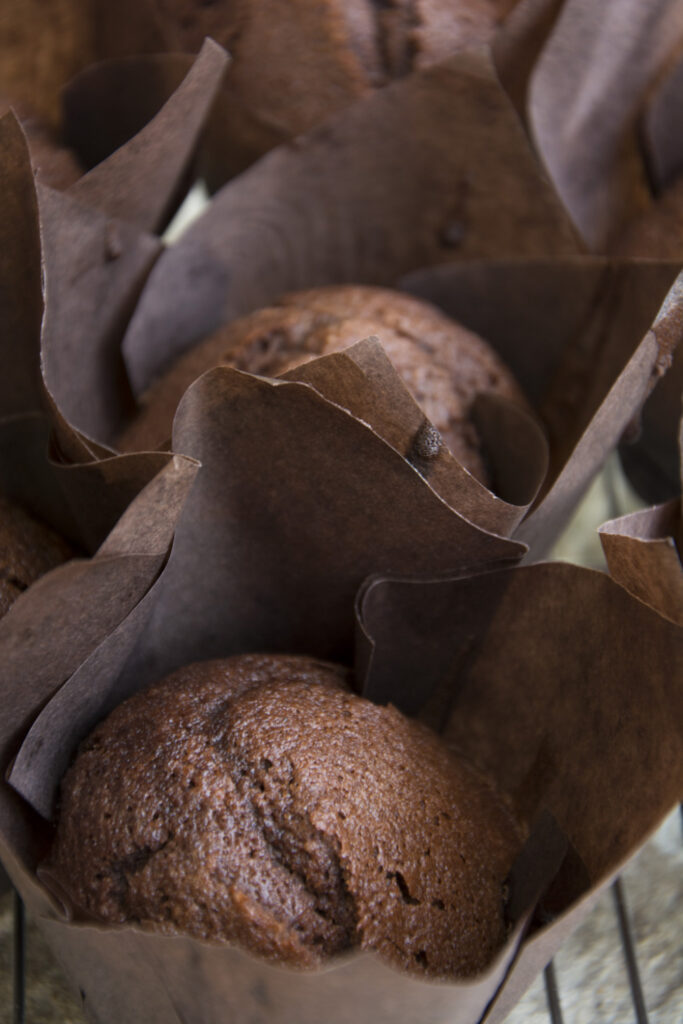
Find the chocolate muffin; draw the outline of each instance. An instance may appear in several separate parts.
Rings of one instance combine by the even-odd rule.
[[[232,59],[225,87],[231,119],[238,109],[239,117],[231,125],[235,148],[246,150],[236,162],[243,167],[271,145],[307,131],[356,100],[391,81],[436,62],[465,47],[486,43],[517,0],[395,0],[381,3],[371,0],[238,0],[125,0],[116,4],[98,0],[95,5],[95,45],[101,57],[156,50],[197,52],[207,34],[227,49]]]
[[[380,707],[351,693],[344,668],[298,656],[243,655],[190,665],[120,705],[88,736],[63,780],[57,833],[47,871],[82,909],[109,923],[137,922],[167,934],[183,933],[202,939],[238,942],[253,952],[293,966],[313,967],[353,947],[376,951],[399,967],[436,976],[469,976],[482,970],[505,940],[504,883],[520,843],[520,830],[501,797],[429,730],[388,707]]]
[[[2,0],[0,7],[0,93],[22,107],[29,107],[40,121],[55,129],[61,118],[60,90],[76,73],[95,59],[93,44],[93,1],[89,0]]]
[[[122,451],[156,449],[170,437],[174,412],[185,390],[202,373],[220,364],[267,376],[277,376],[318,355],[337,352],[366,337],[376,334],[410,391],[457,459],[484,484],[490,483],[477,432],[470,418],[470,405],[478,392],[493,392],[527,407],[525,400],[510,371],[486,342],[430,305],[405,294],[381,288],[345,284],[287,294],[274,305],[231,322],[184,355],[143,397],[139,415],[117,442]]]
[[[4,615],[21,593],[43,574],[70,558],[73,553],[70,547],[61,537],[14,502],[0,496],[0,618]]]

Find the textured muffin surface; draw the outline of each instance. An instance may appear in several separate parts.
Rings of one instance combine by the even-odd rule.
[[[124,452],[157,448],[170,438],[174,413],[184,392],[199,375],[220,364],[267,376],[277,376],[312,358],[339,351],[371,335],[377,336],[391,361],[429,420],[435,425],[453,454],[472,474],[487,485],[490,481],[477,432],[469,416],[474,397],[481,392],[495,393],[526,408],[526,402],[510,371],[486,342],[427,303],[400,292],[382,288],[356,285],[336,285],[286,294],[277,303],[231,322],[180,358],[149,390],[143,399],[141,412],[118,442]]]
[[[0,496],[0,617],[6,613],[15,599],[43,574],[65,561],[73,554],[69,546],[61,537],[14,502]]]
[[[49,867],[77,904],[109,922],[137,921],[169,933],[183,932],[204,939],[237,941],[254,952],[297,966],[315,966],[330,955],[354,947],[375,950],[401,967],[438,975],[467,976],[483,968],[504,940],[503,884],[519,844],[518,828],[499,796],[428,730],[389,707],[379,707],[350,693],[343,668],[294,656],[248,655],[188,666],[118,707],[86,740],[64,780],[58,832]]]

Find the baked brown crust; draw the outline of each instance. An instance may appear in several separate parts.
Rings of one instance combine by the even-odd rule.
[[[400,967],[436,975],[468,976],[484,968],[504,940],[503,883],[519,845],[519,830],[504,803],[477,774],[449,751],[433,733],[389,707],[381,707],[351,694],[343,668],[308,658],[270,655],[246,655],[188,666],[118,707],[82,745],[76,761],[63,780],[60,818],[49,870],[80,906],[109,922],[137,921],[166,933],[182,932],[204,939],[237,941],[256,953],[296,966],[314,967],[333,954],[355,946],[378,952]]]
[[[73,553],[68,544],[57,534],[44,524],[34,518],[16,503],[0,496],[0,618],[6,613],[13,602],[40,576],[70,558]]]
[[[138,417],[117,442],[122,451],[148,450],[162,446],[170,436],[173,416],[184,391],[202,373],[218,365],[232,365],[240,370],[275,377],[319,355],[337,352],[371,335],[377,335],[393,364],[430,421],[436,426],[454,456],[483,483],[490,482],[476,430],[469,417],[472,401],[478,392],[493,392],[526,407],[525,398],[508,369],[487,343],[425,302],[389,289],[356,285],[339,285],[297,292],[283,296],[277,304],[231,322],[184,355],[146,392]]]
[[[55,128],[61,123],[61,89],[75,74],[95,59],[92,43],[92,0],[11,0],[2,0],[0,11],[0,94],[10,98],[22,107],[27,106],[44,123]]]

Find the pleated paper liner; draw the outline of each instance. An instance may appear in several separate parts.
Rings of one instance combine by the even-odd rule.
[[[459,39],[449,32],[431,33],[425,53],[421,45],[435,14],[429,10],[413,18],[407,10],[386,5],[383,10],[362,0],[346,12],[344,3],[303,0],[280,10],[254,2],[246,12],[228,4],[196,10],[191,23],[146,3],[99,4],[95,12],[95,51],[101,64],[88,69],[67,88],[65,96],[65,126],[68,139],[89,166],[102,160],[119,144],[139,130],[179,82],[191,58],[177,52],[198,50],[203,35],[211,36],[231,54],[231,66],[209,122],[200,157],[201,173],[212,192],[275,146],[308,131],[379,88],[439,60],[460,49],[492,44],[500,77],[515,102],[522,101],[534,61],[562,4],[555,0],[524,0],[497,4],[497,22]],[[395,39],[386,19],[402,22],[406,48],[402,59],[391,60]],[[451,24],[462,14],[457,5],[450,5]],[[481,17],[486,5],[480,4],[476,13]]]
[[[609,452],[637,421],[642,404],[670,367],[682,333],[680,280],[676,263],[652,261],[619,264],[597,257],[563,261],[452,264],[416,272],[400,280],[401,287],[431,301],[491,341],[522,382],[547,431],[550,444],[550,470],[536,504],[517,535],[531,546],[534,556],[545,554]]]
[[[549,365],[557,371],[558,389],[563,387],[562,364],[573,374],[572,410],[584,429],[635,349],[641,362],[636,381],[622,385],[616,400],[623,428],[639,406],[653,367],[635,345],[647,328],[673,277],[671,265],[638,265],[613,281],[603,297],[597,290],[611,280],[608,269],[586,262],[585,285],[592,297],[575,337],[565,337],[566,353],[537,344],[535,320],[545,325],[551,300],[570,308],[580,268],[575,267],[575,244],[564,213],[545,186],[521,130],[485,56],[466,53],[386,89],[361,102],[295,146],[280,148],[219,192],[205,214],[177,245],[158,256],[128,326],[122,349],[130,386],[139,393],[172,357],[212,325],[266,301],[292,285],[343,280],[387,282],[418,261],[441,262],[452,257],[452,244],[443,245],[443,224],[452,225],[452,181],[472,172],[473,153],[483,167],[491,143],[471,109],[484,104],[498,127],[496,138],[517,171],[511,179],[494,167],[492,180],[459,211],[472,226],[473,248],[539,251],[550,268],[541,280],[553,281],[549,294],[538,288],[528,312],[527,348],[533,348],[534,358],[513,357],[513,363],[527,363],[519,381],[531,394]],[[53,241],[45,245],[48,306],[43,338],[45,378],[54,406],[65,421],[58,433],[61,450],[72,460],[81,460],[80,442],[90,448],[110,441],[130,409],[130,394],[121,375],[121,359],[116,342],[132,301],[157,253],[148,235],[117,226],[85,203],[76,211],[69,196],[50,194],[44,217]],[[581,431],[565,431],[555,426],[547,489],[567,462]],[[155,131],[155,121],[128,147],[153,181],[159,152],[144,140]],[[422,125],[421,147],[408,149],[398,181],[394,170],[411,108]],[[495,281],[481,308],[495,307],[506,284],[497,270],[481,265],[480,295]],[[122,293],[118,301],[106,241],[114,233],[119,241]],[[560,505],[564,519],[601,459],[594,459]],[[69,253],[60,242],[76,215],[92,220],[93,231],[80,230]],[[85,259],[100,286],[86,288],[68,269]],[[604,330],[617,336],[602,354],[598,373],[588,358]],[[452,145],[446,127],[458,123],[472,146]],[[93,172],[105,194],[113,158]],[[613,422],[607,431],[602,418],[603,453],[617,440]],[[208,43],[208,86],[217,87],[213,51]],[[522,347],[498,338],[503,350]],[[566,261],[548,252],[570,250]],[[175,95],[166,106],[183,109]],[[640,302],[634,317],[632,295]]]
[[[456,581],[377,580],[368,582],[359,601],[365,662],[370,664],[366,693],[381,698],[405,679],[404,706],[422,707],[422,714],[496,777],[527,811],[541,803],[552,811],[582,859],[592,883],[588,892],[573,892],[569,876],[565,896],[555,908],[556,918],[529,935],[485,1019],[500,1022],[548,960],[608,879],[641,840],[635,835],[642,826],[644,837],[680,798],[683,766],[680,734],[683,706],[680,688],[670,672],[683,661],[682,631],[642,605],[602,573],[560,563],[534,565]],[[441,651],[419,675],[419,693],[414,684],[419,649]],[[650,729],[657,720],[664,726],[662,748]],[[648,786],[640,775],[645,762],[655,773]],[[539,678],[532,684],[531,664],[539,665]],[[662,673],[652,691],[648,685]]]
[[[68,538],[80,552],[94,552],[135,495],[172,457],[161,453],[122,459],[71,427],[44,386],[44,375],[54,374],[67,390],[71,379],[82,372],[97,389],[79,399],[96,411],[101,401],[107,414],[108,387],[116,389],[124,406],[129,390],[117,344],[133,303],[160,247],[158,240],[126,222],[129,216],[155,226],[169,207],[191,157],[212,92],[220,80],[226,55],[208,43],[194,69],[169,103],[132,147],[140,160],[153,149],[152,169],[136,190],[131,187],[127,167],[131,147],[121,149],[111,161],[101,204],[110,217],[50,189],[36,187],[23,133],[10,113],[1,120],[3,205],[0,211],[0,289],[3,375],[0,384],[0,485],[4,494],[16,500]],[[78,183],[77,193],[85,192],[91,204],[100,200],[97,168]],[[49,340],[56,331],[63,340],[62,361],[54,362]],[[100,347],[93,359],[93,330],[98,332]]]
[[[94,553],[140,489],[166,465],[195,469],[192,461],[160,453],[111,459],[107,451],[87,442],[63,420],[44,388],[41,370],[40,337],[44,308],[42,286],[42,246],[35,183],[25,139],[12,114],[0,119],[0,189],[3,201],[0,207],[0,354],[3,370],[0,380],[0,492],[26,509],[69,541],[76,554]],[[27,626],[31,649],[32,677],[39,687],[41,676],[48,668],[45,646],[51,633],[38,636]],[[66,462],[54,436],[59,425],[65,445],[77,452],[80,462]],[[125,595],[105,586],[98,592],[103,609]],[[78,572],[82,562],[76,561],[63,566],[63,572]],[[82,651],[81,636],[74,640],[73,653]],[[47,576],[37,583],[41,587],[51,585]],[[0,878],[0,888],[6,885],[4,872]],[[50,624],[58,629],[58,616]],[[82,273],[83,264],[71,272]],[[7,697],[3,689],[3,709]]]
[[[166,452],[123,459],[83,437],[67,423],[44,387],[41,360],[41,327],[49,336],[50,324],[59,322],[61,305],[53,273],[51,291],[42,274],[50,245],[48,216],[39,223],[38,204],[25,138],[11,113],[0,120],[2,203],[0,210],[0,352],[4,369],[0,383],[0,484],[3,494],[19,502],[70,540],[80,552],[94,552],[136,494],[171,458]],[[112,309],[107,320],[106,297],[114,307],[130,294],[130,274],[111,275],[106,282],[99,281],[99,310],[104,331],[121,314]],[[87,262],[71,264],[71,276],[87,278],[90,287],[98,283]],[[65,356],[75,374],[77,367],[73,352]],[[81,303],[90,301],[85,288],[80,294]],[[104,229],[96,240],[102,247],[106,234]],[[136,271],[146,258],[131,261]],[[53,254],[55,265],[59,265],[59,246]],[[81,238],[78,219],[71,226]],[[64,366],[64,377],[69,377],[69,365]],[[49,294],[43,299],[44,283]]]
[[[131,228],[93,217],[94,231],[86,231],[84,222],[71,235],[77,251],[71,260],[60,242],[60,227],[66,234],[78,212],[67,198],[46,192],[44,222],[48,306],[44,329],[43,363],[49,388],[59,393],[57,402],[52,398],[51,409],[57,428],[60,451],[67,458],[81,460],[109,454],[94,438],[98,420],[116,421],[128,399],[114,342],[131,301],[155,255],[155,243],[143,234],[136,236]],[[167,109],[128,149],[92,173],[88,194],[91,202],[99,202],[98,196],[105,196],[102,202],[131,217],[145,205],[134,200],[129,208],[127,190],[121,187],[120,167],[146,169],[146,186],[158,177],[160,164],[163,179],[167,142],[161,148],[153,142],[161,133],[161,124],[167,133],[170,127],[181,132],[181,142],[187,147],[185,96],[189,93],[191,106],[198,90],[186,89],[169,100],[171,114]],[[209,45],[203,55],[206,83],[209,92],[215,89],[221,70],[216,50]],[[79,419],[92,421],[88,440],[64,418],[61,409],[77,408]],[[86,275],[76,288],[71,264],[79,265],[81,260],[93,277]],[[112,458],[110,471],[124,476],[123,487],[126,491],[126,465]],[[201,87],[198,91],[198,114],[200,121],[207,107]],[[592,323],[588,331],[588,345],[584,340],[579,348],[591,352],[590,336],[596,329]],[[666,266],[657,280],[658,290],[671,272]],[[88,340],[88,347],[77,345],[79,333]],[[566,450],[572,450],[568,438],[559,436]],[[571,364],[574,357],[571,347],[568,356],[570,370],[577,371]],[[579,368],[585,376],[585,358],[579,358]],[[106,387],[116,380],[122,381],[122,388]],[[189,131],[189,146],[196,140],[196,132]],[[604,395],[604,383],[597,374],[599,387]],[[560,388],[564,388],[565,378],[559,373]],[[89,209],[81,214],[86,222],[90,216]],[[196,313],[196,300],[187,306]],[[167,181],[166,193],[176,185]],[[127,488],[129,496],[139,484]],[[385,99],[392,90],[385,90],[381,98]],[[288,272],[279,267],[280,278]],[[100,333],[100,338],[92,337],[95,329]],[[579,385],[586,385],[579,372]],[[461,58],[468,67],[470,57]],[[184,161],[178,160],[175,165],[182,168]],[[94,253],[99,253],[99,261],[93,259]],[[622,415],[627,408],[619,404]],[[574,486],[571,500],[577,496]],[[261,288],[261,278],[254,272]],[[607,447],[614,440],[607,437]],[[555,462],[562,462],[555,452]]]
[[[390,284],[410,269],[460,258],[575,254],[579,249],[566,215],[549,186],[486,54],[469,52],[454,57],[371,95],[290,145],[277,148],[217,193],[206,211],[158,261],[131,322],[123,348],[129,360],[140,361],[145,350],[148,363],[135,373],[134,386],[138,390],[158,362],[154,349],[162,347],[165,362],[226,321],[265,304],[284,290],[341,282]]]
[[[3,762],[14,756],[10,780],[35,811],[1,785],[3,858],[96,1019],[205,1021],[236,1020],[305,1021],[354,1019],[464,1021],[501,1018],[612,876],[678,798],[681,784],[680,697],[672,670],[682,655],[680,630],[602,574],[562,564],[496,569],[516,546],[458,518],[391,444],[305,383],[268,381],[224,368],[203,376],[186,394],[176,421],[176,442],[203,462],[187,494],[188,476],[153,482],[131,507],[120,529],[92,561],[62,567],[23,596],[0,625],[0,652],[9,666],[7,715],[3,722]],[[528,821],[549,810],[573,846],[545,899],[541,924],[524,914],[509,943],[484,975],[464,985],[428,982],[395,973],[370,955],[350,956],[318,973],[287,972],[232,948],[67,920],[35,877],[49,830],[40,817],[52,815],[57,784],[76,744],[102,715],[124,697],[184,661],[242,650],[297,650],[349,659],[354,630],[354,597],[357,593],[357,677],[367,695],[424,715],[496,778]],[[522,862],[527,880],[537,881],[534,903],[554,875],[564,850],[537,833]],[[169,486],[179,512],[170,557],[163,561],[174,520],[153,490]],[[271,488],[273,454],[278,468],[278,489]],[[44,638],[45,649],[31,653],[36,635]]]
[[[2,757],[4,769],[16,752],[21,738],[40,708],[130,613],[154,581],[166,560],[179,510],[198,467],[191,460],[177,458],[170,461],[130,507],[92,559],[75,559],[47,574],[18,599],[0,623],[5,667],[3,674],[3,719],[7,727],[3,732]],[[14,800],[10,789],[2,785],[2,819],[0,843],[3,863],[15,881],[15,860],[30,864],[43,850],[48,837],[26,804]],[[21,885],[22,894],[32,906],[31,896]],[[68,634],[69,642],[57,647]]]
[[[610,0],[597,6],[589,0],[567,0],[553,32],[536,66],[530,92],[530,121],[536,143],[563,200],[592,251],[603,251],[623,225],[651,204],[651,189],[641,137],[641,120],[651,98],[680,56],[683,45],[683,12],[677,0],[655,0],[645,5],[636,0]]]
[[[616,244],[625,225],[641,211],[647,221],[635,242],[618,242],[618,252],[681,261],[668,217],[664,234],[653,225],[657,211],[650,217],[652,190],[673,189],[662,200],[665,205],[675,202],[676,186],[672,184],[682,159],[675,129],[681,78],[677,59],[683,36],[680,13],[674,0],[660,0],[654,5],[609,2],[598,11],[588,0],[568,0],[567,4],[539,0],[518,4],[492,43],[496,70],[514,104],[527,121],[563,199],[592,247]],[[83,125],[82,143],[111,129],[113,139],[96,147],[95,160],[121,141],[161,104],[187,67],[187,58],[170,56],[135,60],[93,71],[69,93],[74,123]],[[656,402],[649,403],[643,415],[643,440],[622,450],[629,478],[648,501],[662,501],[677,492],[675,432],[680,375],[678,369]],[[221,153],[242,130],[239,103],[222,99],[225,116],[214,111],[208,151],[220,165]],[[465,258],[472,252],[460,214],[467,205],[462,195],[442,236]],[[141,49],[164,45],[161,29],[142,31],[139,12],[128,27],[129,37],[145,40]],[[213,266],[214,276],[195,266],[204,288],[221,287],[219,269]],[[224,314],[229,317],[243,310],[229,303]],[[525,89],[532,78],[531,100],[527,106]],[[249,308],[268,300],[262,295],[249,302]],[[277,133],[262,144],[264,149],[278,141]],[[423,254],[417,262],[433,262],[433,254]],[[138,84],[133,95],[130,77]],[[252,157],[241,160],[242,169]]]
[[[644,5],[637,0],[611,0],[597,5],[588,0],[570,0],[564,6],[553,33],[537,62],[530,91],[529,116],[532,134],[559,193],[591,251],[611,252],[620,259],[668,259],[683,267],[683,146],[680,128],[683,109],[683,9],[677,0],[655,0]],[[667,501],[679,494],[677,431],[683,382],[683,357],[680,353],[663,389],[645,406],[639,431],[632,429],[620,449],[622,464],[632,484],[647,503]]]
[[[670,620],[683,627],[683,521],[680,498],[666,503],[618,518],[604,524],[599,530],[600,538],[611,575],[629,592]],[[680,435],[680,450],[683,451],[683,420]]]
[[[506,253],[575,253],[578,245],[566,215],[553,194],[486,53],[467,53],[371,95],[307,138],[275,151],[218,195],[196,228],[160,257],[157,240],[147,233],[162,225],[182,182],[224,71],[218,49],[207,42],[195,66],[155,118],[126,145],[91,171],[65,195],[40,190],[47,302],[42,354],[47,388],[62,416],[93,442],[110,445],[131,410],[130,384],[137,393],[159,366],[224,319],[252,309],[291,286],[343,280],[389,283],[409,268],[459,255]],[[145,80],[158,96],[160,78],[167,84],[174,58],[147,61]],[[124,347],[128,381],[120,360],[118,341],[135,308]],[[127,92],[105,75],[105,84],[95,97]],[[81,458],[72,438],[59,438],[67,458]],[[125,62],[114,81],[125,84],[128,66]],[[512,68],[517,51],[512,46],[506,59]],[[80,84],[81,97],[91,86],[90,77]],[[105,102],[99,118],[106,125],[109,110]]]
[[[683,112],[683,60],[681,56],[683,28],[679,28],[679,47],[667,63],[648,96],[648,103],[640,113],[638,132],[653,199],[648,209],[625,227],[615,240],[614,251],[623,256],[654,259],[667,258],[683,266],[683,146],[679,129]],[[620,448],[621,462],[630,480],[644,499],[650,502],[662,502],[679,494],[678,457],[676,438],[683,391],[683,353],[675,354],[673,366],[660,392],[645,405],[640,424],[640,436]],[[679,9],[678,22],[683,21]]]

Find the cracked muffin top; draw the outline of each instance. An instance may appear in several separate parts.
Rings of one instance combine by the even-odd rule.
[[[245,655],[190,665],[123,703],[87,737],[63,781],[57,834],[47,871],[81,908],[109,922],[137,922],[169,934],[184,933],[201,939],[236,941],[251,951],[294,966],[315,967],[332,955],[356,947],[377,952],[401,968],[439,976],[469,976],[485,967],[505,939],[504,882],[520,844],[520,830],[500,796],[426,727],[351,693],[344,668],[302,656]]]
[[[395,290],[361,285],[335,285],[294,292],[282,296],[276,303],[230,322],[182,356],[143,396],[138,416],[117,442],[121,451],[152,450],[164,444],[171,435],[174,413],[185,390],[203,373],[219,365],[232,366],[244,371],[269,376],[281,375],[312,358],[337,352],[369,336],[377,336],[393,365],[431,423],[437,428],[452,453],[471,474],[488,486],[491,479],[475,425],[470,418],[470,408],[478,392],[494,393],[529,408],[510,370],[488,343],[426,302]]]

